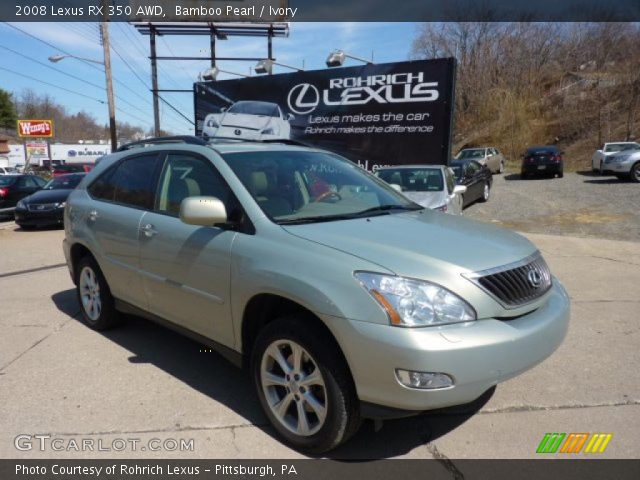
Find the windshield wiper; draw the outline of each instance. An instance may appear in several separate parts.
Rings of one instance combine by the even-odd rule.
[[[369,208],[355,213],[351,216],[365,216],[369,214],[376,213],[385,213],[393,210],[410,211],[421,210],[424,208],[418,205],[410,206],[412,205],[406,205],[388,204]]]
[[[278,220],[275,222],[280,225],[294,225],[312,223],[327,222],[329,221],[350,219],[355,218],[350,214],[342,214],[336,215],[315,216],[292,219]]]

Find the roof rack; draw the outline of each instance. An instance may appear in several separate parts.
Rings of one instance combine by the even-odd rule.
[[[170,143],[178,143],[191,144],[205,146],[208,144],[205,140],[194,136],[185,135],[183,136],[173,136],[150,138],[125,144],[119,147],[116,151],[121,152],[136,148],[142,148],[148,145],[154,145]]]

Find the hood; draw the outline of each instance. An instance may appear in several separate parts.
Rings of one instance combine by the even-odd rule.
[[[65,201],[69,195],[73,190],[71,189],[57,189],[53,190],[42,190],[38,191],[27,197],[23,201],[27,204],[36,204],[57,203]]]
[[[221,126],[255,129],[261,130],[269,124],[272,117],[268,116],[264,116],[245,114],[225,113],[221,122]]]
[[[402,192],[403,195],[418,204],[426,208],[432,209],[440,207],[446,203],[446,196],[444,191],[434,191],[430,192]]]
[[[531,242],[514,232],[462,217],[426,210],[394,214],[358,219],[300,225],[285,226],[286,231],[297,236],[359,257],[381,266],[397,274],[422,279],[427,274],[437,271],[447,275],[484,270],[518,261],[534,253],[537,249]]]

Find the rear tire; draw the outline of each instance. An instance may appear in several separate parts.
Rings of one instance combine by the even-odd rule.
[[[629,174],[631,181],[638,183],[640,183],[640,162],[636,162],[632,167]]]
[[[558,174],[558,178],[563,178],[564,174],[563,175],[563,171],[560,171]]]
[[[341,355],[336,355],[338,347],[333,338],[315,323],[315,319],[297,314],[272,321],[260,332],[252,352],[251,363],[252,376],[261,405],[269,421],[285,442],[294,448],[314,454],[318,454],[329,451],[345,441],[356,432],[360,425],[359,408],[354,386],[347,365]]]
[[[108,285],[96,261],[90,256],[85,256],[80,260],[75,268],[76,274],[76,291],[79,304],[80,304],[83,320],[90,328],[100,331],[109,329],[117,326],[120,322],[120,317],[115,308],[115,304]]]

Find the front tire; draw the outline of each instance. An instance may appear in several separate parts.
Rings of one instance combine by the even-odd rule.
[[[98,331],[105,330],[112,328],[118,324],[120,319],[118,313],[115,308],[114,300],[112,296],[108,285],[96,261],[91,256],[86,256],[81,259],[76,267],[76,291],[79,304],[80,304],[83,321],[91,328]]]
[[[359,408],[352,380],[345,362],[341,355],[336,355],[338,347],[333,338],[315,323],[315,319],[298,315],[293,315],[276,320],[270,323],[260,332],[252,352],[251,367],[255,385],[260,402],[271,424],[290,446],[300,450],[316,454],[331,450],[348,439],[360,426]]]
[[[482,201],[483,203],[488,201],[490,197],[490,186],[488,182],[485,182],[483,189],[483,193],[481,198],[480,199],[481,203]]]

